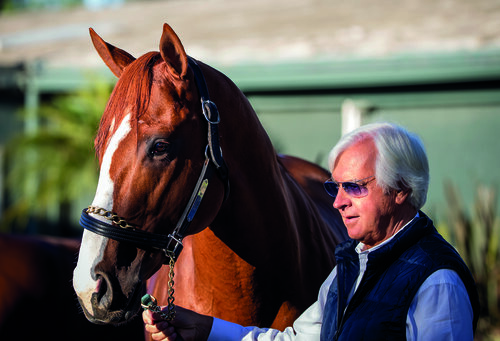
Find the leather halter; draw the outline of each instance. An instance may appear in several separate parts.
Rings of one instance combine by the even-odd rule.
[[[203,114],[208,123],[208,141],[205,153],[205,160],[199,178],[186,207],[174,230],[168,236],[160,234],[143,231],[129,225],[124,227],[97,219],[88,214],[89,208],[83,209],[79,224],[89,231],[120,242],[130,243],[139,248],[146,249],[150,248],[163,250],[167,256],[176,260],[183,248],[182,240],[188,227],[193,219],[203,198],[213,171],[215,170],[224,184],[225,188],[224,201],[229,193],[228,170],[223,158],[219,142],[219,135],[218,126],[220,118],[216,105],[210,101],[206,82],[202,72],[195,60],[188,56],[189,65],[193,71],[198,91],[200,95]],[[101,209],[105,212],[104,216],[109,220],[117,216],[112,213]]]

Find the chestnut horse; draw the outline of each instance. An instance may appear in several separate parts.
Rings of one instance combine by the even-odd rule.
[[[77,266],[74,272],[74,287],[87,318],[92,322],[119,324],[133,318],[140,310],[140,297],[149,278],[148,291],[156,294],[160,304],[166,304],[167,267],[158,272],[169,260],[177,258],[175,280],[175,303],[199,312],[246,325],[269,326],[280,329],[290,325],[317,297],[318,289],[335,265],[334,247],[347,237],[345,228],[322,184],[330,175],[324,169],[301,159],[277,155],[269,138],[248,101],[235,84],[220,72],[187,56],[183,46],[173,30],[165,23],[160,43],[160,52],[150,52],[136,59],[128,53],[102,40],[94,31],[90,31],[94,46],[108,67],[119,78],[104,112],[95,142],[101,172],[93,204],[82,213],[81,223],[85,227]]]

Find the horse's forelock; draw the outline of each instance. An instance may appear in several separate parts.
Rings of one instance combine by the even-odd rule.
[[[100,158],[104,152],[105,144],[125,115],[131,114],[131,120],[138,120],[148,107],[153,81],[153,67],[158,63],[162,61],[160,53],[156,52],[149,52],[133,62],[125,69],[117,83],[111,95],[101,120],[98,132],[95,141],[95,146],[97,157]]]

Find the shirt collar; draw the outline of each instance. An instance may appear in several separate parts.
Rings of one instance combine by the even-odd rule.
[[[399,233],[403,230],[411,223],[417,218],[419,217],[419,213],[417,212],[416,216],[406,224],[393,235],[392,236],[381,243],[369,249],[365,250],[364,251],[365,244],[361,242],[359,242],[355,249],[358,254],[367,254],[378,249],[384,245],[388,243]]]

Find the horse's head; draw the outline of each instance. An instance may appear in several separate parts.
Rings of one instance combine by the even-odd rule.
[[[146,280],[168,260],[165,252],[178,252],[176,238],[197,232],[209,225],[216,215],[223,201],[225,183],[217,176],[213,176],[207,188],[208,177],[201,176],[213,145],[207,148],[207,135],[212,126],[204,116],[200,99],[204,92],[197,89],[193,67],[179,39],[170,27],[165,24],[160,44],[160,52],[150,52],[137,59],[126,52],[103,41],[94,31],[90,32],[95,48],[108,67],[119,78],[102,117],[95,145],[100,165],[99,183],[91,209],[83,211],[82,218],[85,227],[77,266],[74,272],[74,287],[87,318],[93,322],[118,324],[131,319],[140,309],[140,300]],[[164,246],[166,236],[174,233],[174,246]],[[117,216],[124,218],[113,223],[109,219]],[[200,206],[199,199],[204,193],[205,197]],[[219,148],[217,144],[213,149],[218,153]],[[176,226],[182,225],[180,233]],[[123,228],[118,225],[133,226]]]

